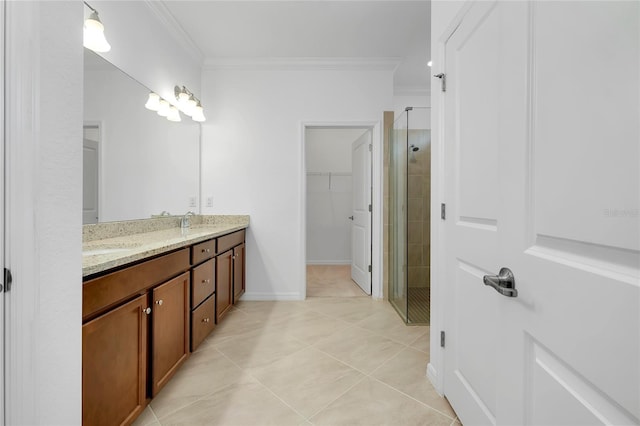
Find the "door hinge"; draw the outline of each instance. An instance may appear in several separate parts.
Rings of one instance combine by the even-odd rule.
[[[1,283],[0,286],[0,291],[9,292],[11,288],[12,280],[12,275],[10,270],[6,268],[4,268],[4,287]]]
[[[372,212],[372,204],[369,204],[368,207],[368,211],[371,212]]]
[[[441,79],[441,90],[442,92],[446,92],[446,76],[444,73],[440,73],[433,76],[440,79]]]
[[[446,332],[442,331],[440,333],[440,346],[444,348],[445,346],[445,333]]]
[[[368,272],[372,272],[372,265],[368,265]]]
[[[445,220],[446,218],[446,205],[445,203],[441,203],[441,219]]]
[[[370,152],[372,152],[372,144],[370,144],[368,145],[369,151]]]

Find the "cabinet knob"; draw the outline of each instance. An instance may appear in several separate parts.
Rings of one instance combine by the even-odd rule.
[[[236,258],[235,254],[234,256],[233,254],[232,259],[235,260]]]
[[[202,253],[210,253],[210,249],[206,248],[208,249],[202,249]]]
[[[209,318],[206,318],[202,319],[203,324],[204,323],[206,323],[210,322],[210,319]]]
[[[163,300],[161,298],[159,301],[158,299],[155,303],[159,305],[162,305],[163,304]]]
[[[152,308],[148,307],[144,309],[143,308],[143,312],[148,315],[151,313],[151,309]]]
[[[204,279],[203,278],[202,283],[206,284],[210,283],[210,279]]]

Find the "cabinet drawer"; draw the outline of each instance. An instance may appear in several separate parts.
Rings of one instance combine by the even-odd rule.
[[[192,311],[191,318],[192,331],[191,334],[191,351],[194,351],[211,332],[215,326],[215,293],[202,303],[199,307]]]
[[[235,232],[218,238],[218,242],[217,253],[222,253],[230,249],[235,246],[240,244],[244,242],[245,238],[245,230],[242,230]]]
[[[178,251],[111,273],[102,276],[83,283],[83,322],[122,301],[153,286],[173,277],[189,268],[189,250],[185,248]]]
[[[215,266],[215,260],[212,259],[204,263],[193,269],[191,285],[191,307],[194,308],[197,306],[214,292]]]
[[[216,239],[212,239],[193,246],[191,250],[191,264],[195,265],[207,259],[211,258],[215,255],[216,251]]]

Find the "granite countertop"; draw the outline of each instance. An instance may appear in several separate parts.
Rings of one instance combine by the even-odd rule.
[[[192,225],[187,229],[180,229],[180,217],[146,219],[133,221],[115,222],[104,224],[84,225],[83,234],[83,258],[82,267],[83,277],[106,271],[113,268],[154,256],[239,230],[247,228],[249,224],[249,216],[192,216],[191,221]]]

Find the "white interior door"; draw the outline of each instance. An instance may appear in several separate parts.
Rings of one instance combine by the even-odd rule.
[[[371,156],[370,148],[371,144],[371,131],[367,130],[364,134],[352,143],[352,168],[353,190],[353,221],[351,233],[352,237],[352,255],[351,274],[352,278],[363,290],[366,294],[371,295],[371,274],[370,270],[371,260]]]
[[[445,144],[446,192],[449,216],[445,222],[447,284],[445,370],[444,392],[464,424],[640,424],[640,111],[640,3],[636,2],[475,2],[446,44]],[[517,297],[506,297],[483,283],[484,275],[496,275],[503,266],[514,272]]]
[[[5,261],[5,189],[5,140],[5,95],[4,88],[6,83],[4,69],[5,47],[4,31],[0,31],[0,70],[3,70],[0,85],[0,134],[2,138],[2,142],[0,145],[0,239],[0,273],[4,275]],[[0,276],[0,282],[3,286],[0,290],[0,368],[3,373],[0,374],[0,425],[5,425],[5,376],[4,371],[5,367],[5,326],[4,288],[7,284],[4,276]],[[4,3],[0,7],[0,22],[4,29],[5,23],[5,12]]]
[[[98,138],[98,129],[94,128],[85,128],[83,142],[83,224],[90,224],[99,222],[99,174],[100,154]]]

